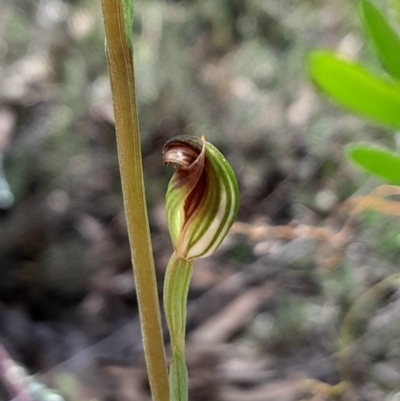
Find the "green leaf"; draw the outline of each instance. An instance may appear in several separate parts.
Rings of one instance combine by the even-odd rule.
[[[316,86],[329,97],[339,104],[350,110],[368,118],[372,121],[398,129],[400,129],[400,87],[388,81],[386,81],[374,75],[360,64],[343,59],[331,52],[325,51],[314,51],[309,55],[308,62],[308,70],[311,78]]]
[[[363,0],[360,4],[360,12],[363,25],[372,46],[385,69],[396,79],[400,79],[400,39],[396,33],[379,10],[368,0]]]
[[[400,155],[379,148],[363,145],[350,145],[346,150],[348,158],[361,169],[369,173],[390,183],[396,184],[400,184]]]
[[[128,42],[131,46],[132,40],[133,21],[134,11],[134,0],[122,0],[123,8],[123,14],[124,20],[125,32],[127,36]]]

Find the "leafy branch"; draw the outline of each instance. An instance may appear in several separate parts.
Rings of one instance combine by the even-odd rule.
[[[378,75],[363,64],[346,59],[329,51],[318,50],[311,53],[308,60],[308,66],[310,77],[318,89],[338,104],[376,123],[399,130],[400,126],[400,39],[395,30],[389,23],[383,14],[368,0],[362,0],[359,8],[361,21],[370,46],[379,60],[385,71]],[[363,170],[388,182],[400,185],[400,158],[398,154],[370,146],[356,144],[348,147],[347,154],[350,160]]]

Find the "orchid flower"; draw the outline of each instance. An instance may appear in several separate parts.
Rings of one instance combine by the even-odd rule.
[[[237,182],[231,166],[219,151],[203,137],[199,138],[192,136],[180,136],[172,139],[165,144],[163,153],[164,163],[177,168],[170,181],[166,196],[167,221],[173,245],[174,251],[167,268],[164,285],[164,306],[167,323],[170,334],[172,356],[169,373],[170,391],[170,401],[188,401],[188,385],[187,370],[185,362],[185,346],[186,302],[193,265],[195,259],[208,256],[216,251],[229,231],[236,217],[239,204],[239,194]]]

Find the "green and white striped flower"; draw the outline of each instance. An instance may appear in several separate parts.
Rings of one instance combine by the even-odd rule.
[[[177,168],[169,184],[166,197],[167,218],[170,233],[174,247],[174,252],[167,267],[164,284],[164,307],[166,319],[170,335],[172,352],[169,373],[170,401],[188,401],[188,378],[185,356],[186,302],[195,258],[209,256],[217,249],[227,234],[235,219],[239,203],[238,185],[232,169],[222,154],[202,137],[201,139],[191,136],[180,136],[167,141],[163,152],[164,162]]]
[[[170,233],[177,257],[186,260],[209,256],[219,247],[235,220],[239,204],[239,194],[237,182],[232,169],[222,154],[210,143],[205,141],[204,137],[200,138],[192,136],[179,136],[168,141],[164,147],[163,156],[165,164],[178,167],[169,184],[166,196],[167,219]]]

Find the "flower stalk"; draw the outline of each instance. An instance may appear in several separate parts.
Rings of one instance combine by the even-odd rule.
[[[123,196],[136,285],[144,349],[149,379],[152,395],[154,401],[169,401],[169,387],[161,325],[158,295],[149,229],[144,189],[139,127],[136,99],[132,42],[131,38],[133,11],[133,5],[132,0],[102,0],[102,5],[106,38],[106,49],[114,109],[118,157],[120,167]]]
[[[168,265],[164,281],[164,308],[171,341],[171,359],[169,376],[170,396],[170,401],[186,401],[188,398],[188,374],[185,359],[185,339],[186,317],[186,304],[190,281],[192,275],[193,261],[187,261],[178,257],[174,251]]]

